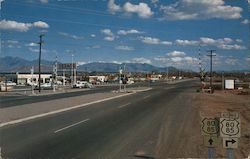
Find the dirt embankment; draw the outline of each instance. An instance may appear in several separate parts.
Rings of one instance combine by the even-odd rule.
[[[193,93],[193,98],[194,96],[196,100],[193,106],[195,109],[199,111],[200,116],[216,117],[220,117],[221,112],[237,112],[240,114],[241,126],[241,136],[239,139],[239,144],[238,149],[234,149],[234,154],[235,158],[247,158],[250,154],[250,96],[249,94],[241,95],[236,91],[217,91],[213,94],[201,93]],[[226,158],[226,152],[227,154],[225,147],[224,149],[221,142],[220,146],[215,149],[216,151],[216,158]]]

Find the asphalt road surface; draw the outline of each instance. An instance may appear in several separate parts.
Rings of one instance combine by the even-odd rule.
[[[200,157],[198,153],[192,154],[186,154],[185,148],[192,152],[196,149],[195,144],[187,141],[192,136],[192,130],[199,129],[199,122],[195,123],[197,117],[197,113],[191,108],[192,101],[187,94],[195,91],[198,84],[196,81],[188,81],[173,85],[169,85],[162,83],[154,86],[152,90],[131,95],[73,110],[53,115],[14,125],[7,126],[0,128],[1,148],[1,154],[3,158],[27,159],[32,158],[44,158],[48,159],[59,158],[64,159],[73,158],[100,159],[113,158],[117,159],[130,158],[152,158]],[[191,126],[190,132],[183,128],[187,126]],[[191,125],[188,119],[192,120],[194,124]],[[189,146],[185,145],[186,141]],[[193,144],[194,150],[192,149]]]
[[[84,95],[89,94],[98,93],[107,92],[118,89],[118,86],[105,86],[101,87],[97,87],[90,89],[92,90],[87,90],[87,91],[83,89],[83,91],[68,92],[66,93],[53,94],[38,96],[31,96],[19,95],[13,96],[15,95],[9,96],[1,96],[0,103],[0,108],[15,106],[26,104],[35,103],[45,101],[53,100],[62,98],[66,98],[71,97]],[[141,82],[143,83],[138,83],[131,85],[127,85],[128,88],[133,87],[143,86],[147,86],[150,84],[147,82]],[[157,85],[155,82],[153,85]]]

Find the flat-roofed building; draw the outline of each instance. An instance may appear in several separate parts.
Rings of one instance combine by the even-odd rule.
[[[27,85],[27,84],[29,85],[33,83],[34,84],[38,84],[39,74],[17,74],[17,84],[20,85]],[[50,74],[41,74],[41,83],[47,83],[51,82],[52,78],[51,80],[52,75]]]

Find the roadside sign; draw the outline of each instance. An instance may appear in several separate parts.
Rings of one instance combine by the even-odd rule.
[[[239,113],[235,112],[222,112],[221,114],[221,118],[227,118],[234,119],[238,119],[239,117]]]
[[[220,118],[220,136],[224,138],[229,137],[240,137],[240,120],[239,118],[237,119],[224,118]]]
[[[219,144],[219,140],[220,142],[219,137],[215,136],[204,136],[203,140],[204,146],[209,147],[213,148],[211,147],[217,147]]]
[[[201,125],[202,135],[214,136],[218,136],[219,132],[219,120],[215,118],[211,118],[203,117],[202,120]]]
[[[226,148],[234,148],[232,149],[238,148],[238,138],[223,138],[223,147]]]

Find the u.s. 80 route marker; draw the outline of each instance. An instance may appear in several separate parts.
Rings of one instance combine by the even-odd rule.
[[[224,138],[229,137],[235,137],[233,138],[237,137],[240,137],[240,120],[239,118],[235,119],[225,118],[220,118],[220,136]]]
[[[218,136],[219,130],[219,120],[215,118],[210,118],[204,117],[202,118],[201,127],[202,135],[214,136]]]

